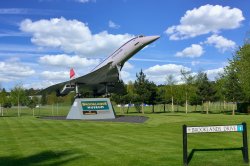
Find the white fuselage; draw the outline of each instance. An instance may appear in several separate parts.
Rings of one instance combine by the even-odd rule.
[[[112,67],[120,67],[120,69],[121,69],[126,61],[139,51],[144,47],[151,43],[159,38],[159,36],[142,36],[142,35],[133,38],[124,44],[114,52],[101,63],[92,70],[92,72],[108,64],[108,63],[112,62]]]
[[[60,92],[61,95],[65,95],[69,93],[71,91],[75,89],[76,89],[76,93],[78,93],[78,89],[77,89],[79,84],[92,85],[106,84],[116,82],[120,79],[120,73],[119,73],[123,66],[125,62],[144,47],[151,43],[159,38],[159,36],[141,36],[143,35],[132,38],[124,44],[108,57],[101,63],[94,68],[91,72],[84,76],[82,76],[78,78],[73,79],[70,83],[65,84],[63,88]],[[103,67],[108,66],[108,69],[104,70]],[[102,68],[103,70],[97,70]]]

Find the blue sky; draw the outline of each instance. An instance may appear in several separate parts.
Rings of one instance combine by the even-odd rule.
[[[135,74],[142,69],[150,80],[158,84],[165,84],[166,77],[171,74],[175,77],[176,82],[180,82],[180,70],[185,69],[195,74],[199,71],[205,71],[212,81],[220,71],[221,72],[232,56],[236,48],[242,45],[247,34],[250,30],[249,9],[250,1],[241,1],[229,0],[225,1],[185,0],[168,1],[164,0],[28,0],[22,1],[16,0],[1,1],[0,10],[0,86],[9,90],[19,83],[26,88],[43,88],[58,82],[69,80],[69,69],[73,66],[78,76],[86,74],[117,48],[132,37],[138,35],[160,35],[161,38],[132,57],[124,67],[122,71],[122,78],[126,82],[135,80]]]

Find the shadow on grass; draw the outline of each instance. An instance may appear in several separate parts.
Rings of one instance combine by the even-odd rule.
[[[3,166],[30,166],[37,165],[48,166],[61,165],[77,159],[80,157],[84,157],[85,156],[74,154],[73,152],[69,151],[53,152],[55,151],[45,151],[40,153],[25,157],[14,156],[10,156],[0,157],[0,165]]]
[[[248,113],[243,113],[236,111],[235,110],[235,115],[248,115]],[[226,115],[232,115],[232,111],[224,111],[223,114]]]
[[[242,148],[214,148],[210,149],[192,149],[192,150],[188,157],[188,164],[190,162],[193,157],[195,152],[202,152],[217,151],[230,151],[241,150],[243,153],[242,149],[243,150]]]
[[[177,115],[179,114],[173,115],[174,114],[170,115],[164,115],[167,116],[184,116],[182,115]]]

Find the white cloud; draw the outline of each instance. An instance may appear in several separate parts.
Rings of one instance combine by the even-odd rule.
[[[181,18],[180,23],[179,25],[175,25],[168,28],[165,32],[167,34],[170,36],[170,40],[178,40],[190,38],[200,35],[205,34],[207,34],[211,32],[217,32],[224,29],[234,29],[240,26],[241,22],[245,19],[243,15],[241,10],[237,8],[231,8],[228,6],[222,7],[224,6],[216,5],[210,5],[208,4],[195,9],[186,11],[185,15]]]
[[[97,0],[75,0],[76,2],[85,3],[91,2],[95,2]]]
[[[1,8],[0,10],[0,14],[27,14],[28,13],[28,9],[20,8]]]
[[[149,79],[149,80],[153,81],[157,84],[165,84],[166,78],[169,75],[173,75],[176,82],[180,83],[181,81],[181,75],[180,71],[183,70],[187,71],[191,71],[191,69],[182,65],[170,64],[167,64],[163,65],[156,65],[145,70],[144,71],[146,75]]]
[[[110,28],[119,29],[120,27],[121,26],[117,24],[110,20],[109,19],[109,23],[108,24]]]
[[[42,54],[42,53],[50,51],[51,52],[54,50],[44,50],[40,49],[35,46],[28,45],[14,44],[0,44],[0,53],[5,52],[6,54],[11,50],[10,54],[11,53],[24,54],[24,53],[27,54],[32,54],[33,56]]]
[[[58,82],[54,82],[49,80],[45,80],[41,81],[28,83],[23,84],[23,87],[27,89],[33,88],[34,89],[43,89],[47,87],[51,86],[57,83]]]
[[[39,63],[47,65],[55,66],[70,67],[80,67],[82,68],[94,66],[100,63],[100,60],[98,59],[93,59],[81,58],[81,57],[77,55],[73,56],[71,56],[64,54],[60,54],[58,55],[46,55],[42,57],[39,58]]]
[[[25,78],[31,76],[35,74],[35,71],[28,66],[24,64],[23,64],[16,59],[11,59],[11,60],[4,62],[0,62],[0,82],[8,82]]]
[[[191,58],[200,57],[204,52],[202,46],[201,46],[197,44],[192,44],[191,46],[186,48],[182,51],[181,52],[177,52],[175,56],[178,57],[187,57]]]
[[[181,72],[179,71],[183,70],[191,72],[191,75],[195,76],[197,73],[194,72],[189,68],[182,65],[170,64],[166,64],[164,65],[156,65],[144,70],[144,72],[149,80],[153,81],[157,84],[164,84],[166,83],[166,79],[168,75],[173,75],[176,83],[179,84],[183,83],[182,78]],[[207,75],[209,79],[209,80],[214,81],[219,75],[219,73],[223,73],[224,71],[225,70],[221,67],[222,68],[213,69],[204,71]]]
[[[121,72],[120,71],[121,76],[121,80],[122,79],[124,83],[128,83],[128,82],[133,80],[135,79],[133,75],[131,74],[135,72],[133,71],[134,67],[131,63],[127,61],[124,65]]]
[[[47,80],[53,81],[57,80],[64,81],[68,79],[69,79],[69,72],[63,71],[59,71],[55,72],[54,70],[54,72],[50,71],[44,71],[41,73],[41,77],[42,77]]]
[[[207,38],[208,39],[204,42],[207,44],[209,44],[214,46],[218,49],[220,50],[218,51],[224,52],[228,50],[231,50],[235,48],[236,47],[236,43],[234,41],[227,39],[222,36],[219,36],[215,34],[211,36]]]
[[[26,36],[26,34],[22,32],[18,32],[6,30],[3,31],[3,29],[0,33],[0,37],[17,37]]]
[[[128,83],[128,81],[132,80],[131,75],[129,71],[125,71],[123,70],[120,72],[121,76],[121,80],[122,79],[124,83]]]
[[[128,40],[134,36],[127,34],[120,34],[116,35],[110,34],[106,31],[101,32],[96,34],[92,34],[88,26],[84,23],[77,20],[68,20],[62,17],[60,18],[53,18],[49,20],[44,19],[37,21],[32,22],[30,19],[26,19],[21,22],[20,26],[20,30],[21,30],[32,35],[31,42],[39,46],[46,47],[61,49],[62,50],[69,53],[74,53],[82,56],[87,57],[98,55],[107,55],[113,51],[121,45]]]
[[[163,75],[176,74],[180,72],[182,68],[183,69],[187,71],[189,71],[192,69],[183,66],[183,65],[170,64],[166,64],[164,65],[156,65],[145,70],[144,71],[146,74],[151,75]]]
[[[195,66],[201,63],[200,61],[192,61],[191,64],[193,66]]]
[[[134,67],[131,63],[127,62],[126,62],[123,67],[122,69],[125,70],[129,70],[134,68]]]
[[[58,12],[58,10],[43,9],[21,8],[0,8],[0,15],[28,15],[26,14],[35,15],[47,15],[54,14]],[[15,24],[16,26],[16,23]]]
[[[221,75],[224,71],[224,69],[223,68],[220,68],[216,69],[206,70],[205,73],[207,73],[208,79],[213,81],[217,78],[215,77],[218,77],[220,73]]]

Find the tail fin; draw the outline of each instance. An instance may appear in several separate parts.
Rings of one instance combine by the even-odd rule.
[[[72,67],[70,70],[70,79],[74,77],[75,75],[74,69]]]

